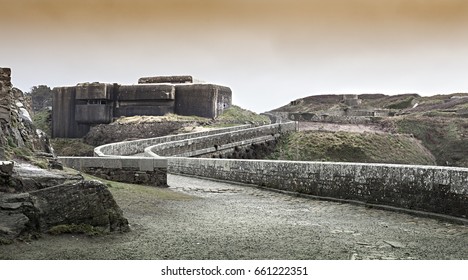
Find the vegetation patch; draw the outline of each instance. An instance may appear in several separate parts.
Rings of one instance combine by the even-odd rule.
[[[116,120],[114,124],[135,124],[146,123],[175,122],[188,122],[209,123],[210,119],[197,116],[183,116],[169,113],[163,116],[140,116],[122,117]]]
[[[2,237],[0,237],[0,245],[8,245],[13,243],[13,240],[4,238]]]
[[[401,100],[399,100],[386,106],[386,108],[391,109],[403,109],[410,108],[414,99],[414,97],[408,97],[408,98]]]
[[[468,120],[459,118],[440,118],[417,116],[411,116],[394,119],[393,121],[398,133],[411,133],[425,145],[432,153],[436,157],[437,165],[444,165],[468,167]]]
[[[72,224],[62,224],[64,225],[59,225],[51,227],[47,232],[47,233],[52,235],[71,234],[84,234],[88,236],[93,236],[105,234],[106,232],[102,229],[95,227],[92,226],[88,224],[78,224],[80,225]]]
[[[87,174],[82,174],[86,180],[97,180],[102,182],[107,185],[109,189],[118,203],[122,200],[128,200],[134,197],[152,197],[156,199],[163,200],[186,200],[195,199],[192,196],[177,192],[171,190],[166,188],[158,188],[153,186],[149,186],[133,184],[117,182],[103,179]]]
[[[260,115],[248,110],[247,110],[233,104],[232,106],[225,110],[215,121],[213,125],[217,125],[219,127],[224,125],[225,126],[231,124],[250,124],[259,125],[270,124],[270,119],[266,116]]]
[[[430,165],[435,163],[431,154],[418,143],[416,139],[404,135],[338,132],[328,132],[307,131],[292,133],[281,138],[273,154],[269,159],[304,161],[322,161],[345,162],[383,163],[404,164],[415,164]]]
[[[55,138],[50,140],[56,154],[60,156],[94,156],[94,146],[84,143],[82,139],[60,138]]]
[[[51,136],[52,118],[52,114],[51,110],[45,108],[35,113],[32,118],[33,120],[34,125],[39,129],[46,133],[49,137]]]

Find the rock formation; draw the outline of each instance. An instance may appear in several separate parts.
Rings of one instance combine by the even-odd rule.
[[[71,174],[49,168],[58,166],[46,134],[35,128],[25,103],[23,93],[18,89],[13,88],[11,82],[11,70],[7,68],[0,68],[0,244],[9,243],[14,239],[34,236],[38,236],[56,226],[69,225],[85,225],[94,227],[104,231],[125,231],[129,229],[128,222],[106,186],[98,181],[85,181],[80,174]]]

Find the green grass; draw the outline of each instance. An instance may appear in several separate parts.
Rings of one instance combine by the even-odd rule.
[[[2,237],[0,237],[0,245],[8,245],[13,243],[13,240],[4,238]]]
[[[232,106],[225,110],[215,121],[214,125],[240,124],[253,124],[258,125],[269,124],[270,120],[268,117],[254,113],[254,112],[247,110],[233,104]]]
[[[273,159],[303,161],[318,161],[351,162],[385,163],[406,164],[421,164],[428,165],[435,164],[430,154],[416,143],[415,139],[403,135],[383,134],[367,134],[343,132],[325,132],[307,131],[305,132],[296,132],[282,138],[278,144],[274,153],[270,158]]]
[[[194,198],[191,196],[176,192],[166,188],[157,188],[159,187],[141,185],[125,183],[117,182],[103,179],[87,174],[82,174],[86,180],[97,180],[102,182],[107,185],[109,189],[116,199],[117,200],[127,199],[131,197],[139,196],[152,197],[162,200],[187,200]]]
[[[43,131],[50,137],[51,135],[51,111],[46,109],[44,109],[40,111],[35,113],[33,117],[32,117],[34,125],[39,129]]]
[[[402,100],[398,100],[386,106],[386,108],[391,109],[404,109],[408,108],[412,106],[412,102],[414,99],[413,97],[409,97]]]
[[[438,165],[446,165],[468,167],[468,119],[421,117],[414,117],[397,118],[394,122],[398,132],[405,133],[412,133],[416,138],[421,140],[426,147],[433,153],[436,158]]]
[[[56,154],[60,156],[93,156],[94,152],[94,146],[89,145],[84,143],[82,139],[58,138],[50,139],[50,141]]]

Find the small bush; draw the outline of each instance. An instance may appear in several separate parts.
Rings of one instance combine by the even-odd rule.
[[[9,239],[7,239],[0,237],[0,245],[8,245],[13,243],[13,241]]]

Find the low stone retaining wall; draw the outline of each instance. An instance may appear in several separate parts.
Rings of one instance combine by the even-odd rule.
[[[163,158],[133,157],[105,157],[101,158],[97,157],[59,157],[59,160],[66,166],[104,179],[128,183],[151,185],[161,187],[167,187],[167,160]]]
[[[153,138],[119,142],[103,145],[95,148],[94,151],[95,156],[99,157],[114,156],[121,156],[132,155],[140,153],[143,153],[145,148],[151,146],[161,143],[176,141],[187,139],[194,138],[216,134],[220,133],[240,130],[252,127],[250,125],[243,125],[239,126],[217,129],[207,131],[190,133],[160,137]]]
[[[432,166],[422,166],[379,164],[307,162],[247,160],[212,159],[194,158],[168,158],[168,172],[181,174],[192,175],[257,185],[270,188],[326,198],[352,200],[372,204],[377,204],[454,216],[466,219],[468,215],[468,169]]]
[[[170,156],[189,157],[201,156],[206,154],[217,153],[224,150],[231,150],[238,147],[271,141],[275,140],[283,133],[294,131],[296,130],[296,122],[288,122],[290,123],[276,124],[263,126],[234,131],[227,132],[206,136],[170,142],[163,143],[148,147],[145,150],[145,155],[152,157]]]

